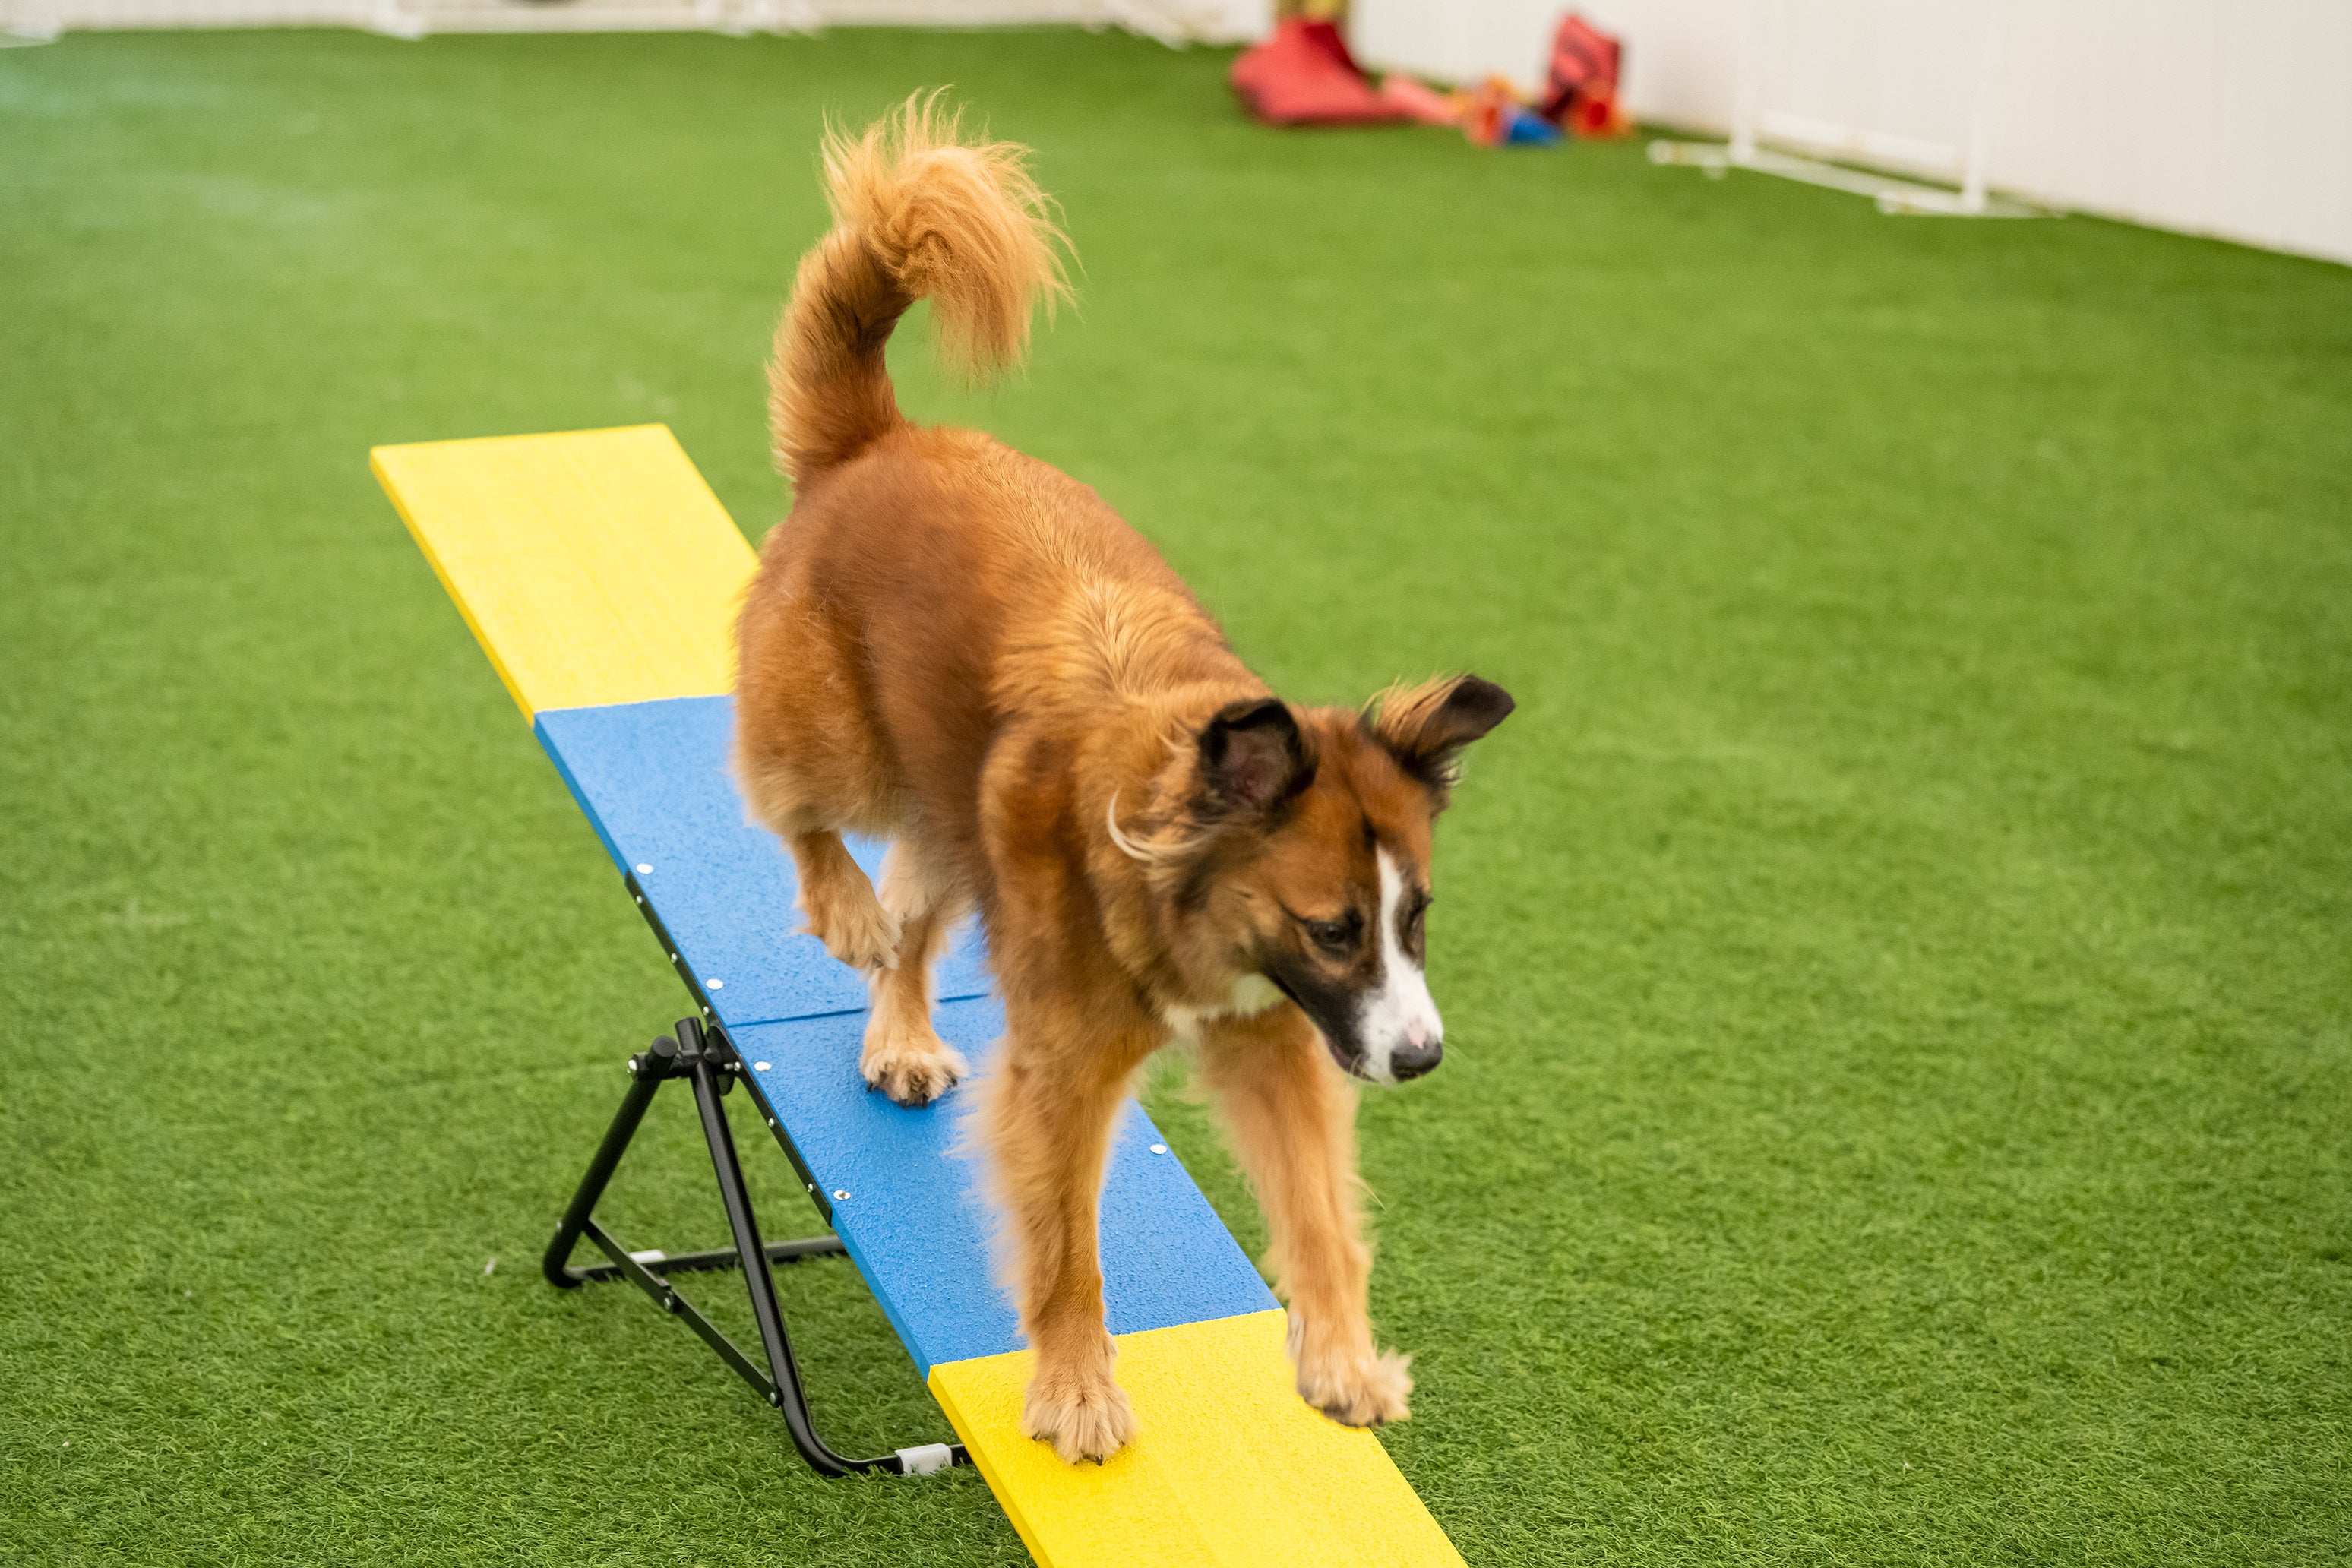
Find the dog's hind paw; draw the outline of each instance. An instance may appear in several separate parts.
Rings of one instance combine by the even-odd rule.
[[[1084,1459],[1104,1461],[1134,1437],[1138,1426],[1124,1391],[1106,1373],[1040,1373],[1029,1385],[1022,1423],[1024,1436],[1050,1441],[1059,1458],[1073,1465]]]
[[[860,1061],[860,1071],[869,1089],[878,1090],[903,1107],[919,1108],[945,1094],[971,1069],[963,1058],[926,1028],[919,1037],[905,1033],[895,1038],[870,1039]]]
[[[834,958],[855,969],[869,972],[895,967],[901,932],[899,921],[886,911],[861,874],[854,882],[845,879],[822,893],[805,887],[801,899],[808,932],[816,936]]]
[[[1366,1426],[1407,1419],[1412,1382],[1409,1373],[1410,1357],[1394,1352],[1376,1352],[1366,1351],[1328,1357],[1301,1356],[1297,1365],[1297,1388],[1303,1397],[1335,1420],[1350,1426]]]

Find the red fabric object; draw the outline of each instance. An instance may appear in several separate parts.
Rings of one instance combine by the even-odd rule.
[[[1381,79],[1379,91],[1383,100],[1410,118],[1422,123],[1444,126],[1458,126],[1463,122],[1464,106],[1458,96],[1438,92],[1414,79],[1393,71]]]
[[[1257,118],[1274,125],[1393,121],[1408,117],[1402,109],[1381,96],[1353,60],[1337,27],[1329,22],[1296,18],[1281,23],[1272,37],[1244,53],[1233,65],[1230,80],[1247,110]]]
[[[1633,126],[1630,118],[1616,100],[1613,89],[1580,91],[1571,102],[1564,128],[1576,137],[1586,139],[1602,139],[1632,135]]]
[[[1613,106],[1622,60],[1621,42],[1591,26],[1575,13],[1564,17],[1554,39],[1546,86],[1536,110],[1543,118],[1569,127],[1579,99],[1595,98]],[[1610,123],[1605,115],[1600,123]]]

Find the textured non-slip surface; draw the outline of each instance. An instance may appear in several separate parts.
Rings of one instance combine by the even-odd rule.
[[[665,426],[644,426],[379,447],[372,455],[375,472],[526,716],[541,710],[719,692],[731,688],[731,612],[754,563],[751,551]]]
[[[967,1099],[955,1092],[926,1108],[906,1109],[866,1090],[856,1069],[863,1019],[840,1016],[731,1031],[766,1100],[782,1118],[803,1160],[832,1199],[832,1219],[919,1369],[1011,1351],[1021,1343],[1011,1306],[994,1281],[988,1239],[991,1221],[960,1131]],[[1123,1112],[1102,1196],[1100,1234],[1108,1323],[1117,1334],[1267,1310],[1275,1300],[1149,1117],[1131,1102]],[[1003,1027],[1003,1009],[991,999],[946,1005],[935,1016],[940,1033],[978,1068],[983,1068]]]
[[[748,1024],[864,1009],[866,983],[800,929],[793,862],[772,834],[750,823],[726,768],[732,700],[710,696],[540,712],[533,728],[619,869],[633,875],[720,1018],[730,1029]],[[985,994],[984,950],[975,921],[961,923],[935,970],[935,994],[943,1000]],[[851,848],[870,878],[879,878],[883,846],[856,839]]]
[[[620,1061],[688,1007],[574,805],[357,455],[372,443],[667,422],[748,531],[783,514],[762,426],[761,363],[793,261],[825,224],[812,159],[825,112],[856,125],[919,85],[951,82],[998,134],[1030,142],[1083,258],[1082,296],[1000,391],[969,394],[935,374],[919,319],[891,366],[914,416],[978,424],[1090,483],[1155,541],[1279,691],[1349,701],[1393,677],[1473,668],[1519,698],[1440,824],[1430,955],[1449,1060],[1360,1112],[1382,1339],[1414,1353],[1414,1417],[1376,1438],[1480,1568],[2318,1564],[2352,1561],[2352,271],[2097,222],[1927,224],[1790,183],[1652,168],[1638,143],[1495,154],[1437,130],[1275,134],[1237,115],[1216,52],[1096,34],[837,30],[817,39],[89,33],[0,56],[0,1561],[30,1563],[622,1564],[622,1568],[1013,1568],[1026,1553],[980,1475],[828,1484],[799,1467],[773,1414],[632,1289],[550,1291],[534,1259],[626,1082]],[[952,1434],[856,1271],[838,1260],[779,1271],[823,1430],[858,1453]],[[691,1109],[667,1089],[611,1194],[620,1236],[675,1249],[725,1242]],[[1247,1251],[1264,1246],[1255,1205],[1179,1079],[1143,1101]],[[815,1224],[738,1092],[728,1099],[768,1227]],[[689,1290],[747,1335],[739,1284],[719,1274]]]
[[[1295,1394],[1285,1350],[1286,1314],[1273,1310],[1118,1336],[1118,1373],[1140,1428],[1135,1440],[1101,1465],[1065,1465],[1044,1445],[1022,1436],[1017,1425],[1034,1356],[1026,1351],[932,1368],[929,1383],[1043,1568],[1460,1568],[1464,1562],[1370,1432],[1343,1427],[1307,1407]]]

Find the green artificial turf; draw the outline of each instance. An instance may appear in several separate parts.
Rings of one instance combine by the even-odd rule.
[[[1494,154],[1435,131],[1276,134],[1237,115],[1216,52],[1171,53],[1118,35],[842,33],[821,38],[80,36],[0,60],[0,1519],[3,1561],[1003,1564],[1022,1548],[977,1476],[820,1483],[704,1348],[625,1289],[552,1292],[534,1256],[623,1086],[620,1058],[685,1008],[598,847],[366,470],[372,443],[667,420],[754,536],[784,509],[761,428],[763,340],[796,255],[822,227],[812,148],[828,108],[853,121],[940,81],[1037,152],[1084,261],[1083,300],[1002,390],[955,390],[910,333],[896,360],[911,410],[980,423],[1093,483],[1168,552],[1269,679],[1300,700],[1356,699],[1394,677],[1471,667],[1517,694],[1443,826],[1432,965],[1453,1048],[1434,1078],[1364,1103],[1383,1337],[1416,1353],[1416,1416],[1381,1439],[1474,1564],[2322,1563],[2352,1557],[2352,271],[2102,223],[1893,220],[1843,195],[1649,166],[1636,144]],[[946,1427],[854,1273],[820,1264],[783,1275],[825,1430],[850,1450],[943,1436]],[[724,1235],[684,1105],[667,1106],[614,1193],[614,1222],[639,1244],[715,1245]],[[1245,1244],[1264,1233],[1201,1108],[1164,1084],[1152,1106]],[[772,1229],[806,1225],[779,1158],[750,1139]],[[739,1289],[719,1275],[701,1293],[742,1325]]]

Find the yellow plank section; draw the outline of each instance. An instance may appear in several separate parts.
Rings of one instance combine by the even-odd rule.
[[[380,447],[372,453],[373,470],[523,711],[724,693],[732,688],[732,616],[755,555],[669,430],[659,425],[604,430]]]
[[[929,1385],[1041,1568],[1461,1568],[1463,1560],[1370,1432],[1342,1427],[1305,1405],[1296,1394],[1285,1349],[1285,1313],[1272,1310],[1118,1336],[1118,1374],[1141,1426],[1136,1440],[1103,1465],[1065,1465],[1047,1444],[1021,1436],[1017,1423],[1034,1354],[1026,1351],[933,1366]]]

